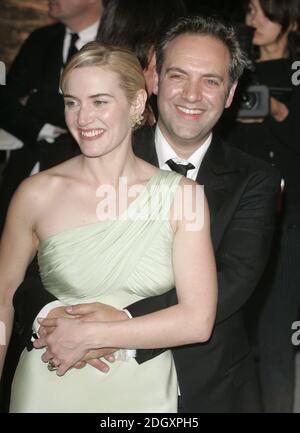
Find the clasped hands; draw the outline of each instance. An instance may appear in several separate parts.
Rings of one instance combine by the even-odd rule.
[[[57,375],[63,375],[69,368],[74,367],[79,369],[84,367],[88,364],[104,373],[109,372],[109,367],[105,361],[111,362],[115,361],[114,352],[119,349],[113,348],[104,348],[89,350],[86,346],[85,342],[88,331],[89,322],[101,322],[125,320],[129,318],[126,313],[111,306],[97,302],[88,304],[82,304],[66,307],[59,307],[52,310],[48,315],[46,319],[38,319],[40,324],[39,333],[39,337],[34,343],[34,348],[41,348],[46,347],[46,350],[42,356],[42,360],[57,366]],[[61,361],[68,359],[68,362]]]

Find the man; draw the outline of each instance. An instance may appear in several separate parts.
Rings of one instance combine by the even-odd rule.
[[[205,185],[205,190],[211,214],[212,238],[217,262],[219,293],[217,320],[212,337],[208,343],[175,348],[173,352],[181,394],[181,410],[185,412],[254,412],[260,409],[254,365],[243,322],[242,308],[254,289],[265,266],[272,237],[275,201],[279,180],[277,174],[268,165],[227,146],[211,133],[224,108],[230,106],[238,79],[242,72],[245,61],[232,30],[215,20],[193,17],[179,20],[177,24],[171,27],[157,46],[157,60],[156,91],[158,98],[159,118],[155,133],[150,129],[142,129],[136,138],[135,153],[146,160],[165,169],[170,169],[169,165]],[[43,289],[40,281],[32,279],[25,282],[17,292],[14,301],[19,320],[19,330],[24,342],[30,345],[31,329],[34,318],[46,303],[57,300]],[[98,303],[74,307],[70,314],[82,314],[85,319],[102,320],[123,320],[126,313]],[[167,307],[177,302],[175,289],[164,295],[143,300],[126,308],[133,317]],[[137,351],[136,360],[140,363],[157,355],[158,351]],[[66,315],[66,311],[56,303],[51,305],[55,307],[48,316]],[[96,359],[103,351],[90,355]]]
[[[96,38],[100,20],[103,10],[102,0],[49,0],[49,15],[60,22],[52,25],[40,28],[32,32],[24,43],[11,67],[7,79],[7,85],[1,87],[1,99],[4,103],[0,109],[0,127],[11,133],[21,140],[24,144],[21,149],[13,151],[3,175],[3,183],[0,190],[0,233],[4,224],[6,213],[11,197],[21,181],[31,173],[38,161],[41,169],[46,169],[70,157],[77,148],[65,127],[63,99],[59,89],[59,80],[62,69],[70,56],[88,42]]]

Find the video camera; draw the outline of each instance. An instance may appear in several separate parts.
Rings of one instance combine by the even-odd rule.
[[[254,29],[251,27],[244,24],[236,24],[235,28],[241,48],[247,55],[248,59],[248,64],[243,75],[240,80],[237,92],[236,100],[238,105],[237,110],[237,117],[242,118],[259,118],[267,116],[270,111],[270,97],[272,96],[284,103],[288,102],[292,89],[283,87],[270,87],[257,83],[255,76],[255,67],[252,58],[252,40]]]

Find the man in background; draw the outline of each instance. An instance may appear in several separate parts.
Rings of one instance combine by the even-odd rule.
[[[102,0],[49,0],[48,4],[50,16],[59,22],[55,24],[43,27],[33,31],[25,41],[11,67],[7,77],[7,86],[1,86],[1,94],[2,106],[0,110],[0,127],[6,130],[23,142],[23,147],[12,152],[3,174],[3,179],[0,189],[0,232],[2,231],[8,206],[11,198],[21,181],[35,171],[46,169],[72,156],[77,149],[65,126],[63,98],[59,90],[59,81],[62,69],[70,57],[85,44],[95,39],[105,4]]]

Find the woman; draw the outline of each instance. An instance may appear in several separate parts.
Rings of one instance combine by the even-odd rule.
[[[147,97],[141,66],[135,56],[125,49],[91,43],[74,56],[62,75],[61,86],[64,94],[66,123],[81,149],[81,155],[24,181],[12,200],[1,245],[0,260],[1,282],[1,312],[9,337],[13,315],[11,300],[15,290],[22,280],[27,266],[37,249],[41,275],[45,288],[66,304],[99,301],[121,308],[144,297],[158,295],[177,285],[179,304],[151,315],[126,321],[103,324],[83,323],[77,319],[59,323],[64,327],[75,326],[76,349],[51,361],[59,367],[58,374],[62,374],[88,351],[90,341],[93,347],[112,345],[116,347],[168,347],[208,340],[213,326],[216,306],[216,274],[209,232],[209,217],[206,203],[197,185],[175,173],[159,170],[134,155],[131,144],[132,128],[141,123]],[[51,373],[40,359],[41,353],[36,349],[22,352],[12,388],[11,412],[175,412],[177,405],[177,382],[171,352],[167,351],[141,367],[132,359],[128,362],[118,361],[112,365],[111,373],[103,375],[89,366],[80,371],[70,370],[63,378]],[[203,212],[203,225],[197,222],[199,212]],[[1,369],[6,351],[1,347]],[[122,190],[125,181],[128,190]],[[97,340],[86,338],[95,335]]]
[[[257,327],[259,369],[264,406],[267,412],[291,412],[293,408],[294,378],[294,355],[291,340],[291,325],[296,318],[300,302],[299,292],[300,278],[298,259],[300,252],[300,214],[299,177],[300,156],[299,145],[299,90],[292,86],[293,62],[299,58],[299,40],[300,4],[299,0],[251,0],[248,4],[245,23],[255,28],[252,42],[256,59],[255,66],[256,83],[268,85],[271,94],[270,113],[265,119],[244,119],[239,121],[231,132],[230,138],[236,145],[252,155],[263,158],[281,171],[283,192],[278,207],[278,224],[270,262],[254,298],[250,312],[251,320]]]

